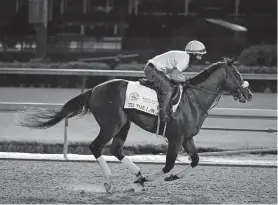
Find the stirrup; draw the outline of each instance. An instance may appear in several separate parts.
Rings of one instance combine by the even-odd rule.
[[[157,126],[156,135],[159,139],[159,131],[161,119],[160,120],[160,116],[158,113],[158,121]],[[165,134],[167,126],[168,123],[165,123],[163,131],[163,136],[162,134],[163,138],[165,138]]]

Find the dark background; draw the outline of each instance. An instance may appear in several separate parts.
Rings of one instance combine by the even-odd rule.
[[[139,0],[137,9],[128,6],[134,1],[125,0],[49,0],[48,44],[47,55],[52,61],[67,61],[83,57],[110,56],[116,53],[137,53],[141,56],[135,60],[141,64],[154,55],[172,49],[183,49],[190,40],[195,39],[202,41],[206,45],[208,53],[204,59],[208,61],[216,61],[222,56],[230,56],[239,55],[244,49],[253,45],[270,44],[277,44],[277,0],[240,0],[237,14],[235,6],[237,0],[188,0],[187,14],[185,16],[185,0]],[[0,58],[4,61],[27,61],[35,55],[36,32],[34,26],[28,23],[28,0],[1,0],[0,13]],[[206,18],[215,18],[238,24],[247,28],[248,32],[237,32],[209,22]]]
[[[145,0],[48,0],[48,12],[47,41],[45,62],[63,62],[76,61],[80,58],[114,56],[118,54],[139,54],[134,58],[124,58],[119,61],[114,59],[97,61],[109,64],[112,70],[117,64],[134,62],[144,64],[150,58],[157,54],[173,49],[179,49],[183,50],[188,42],[194,39],[202,41],[206,45],[207,53],[202,62],[207,64],[218,61],[223,57],[244,56],[242,61],[253,61],[250,65],[277,66],[277,0],[271,0]],[[0,5],[0,58],[3,64],[10,62],[19,61],[19,66],[36,58],[38,53],[36,50],[37,40],[35,24],[30,24],[29,16],[31,11],[29,0],[1,0]],[[0,86],[47,87],[80,87],[82,82],[78,76],[4,75],[0,75]],[[250,81],[252,89],[256,91],[264,92],[267,87],[276,93],[277,87],[277,81],[255,81]],[[246,27],[248,31],[242,32],[214,24],[207,20],[212,18]],[[106,77],[88,77],[86,86],[91,87],[106,80]],[[242,55],[242,52],[250,48],[256,55],[250,54]]]

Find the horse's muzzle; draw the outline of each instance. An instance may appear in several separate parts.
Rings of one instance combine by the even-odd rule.
[[[242,83],[242,87],[241,91],[243,96],[246,100],[251,101],[252,99],[253,94],[252,93],[249,88],[249,84],[248,81],[244,81],[243,85]]]
[[[239,100],[239,102],[244,103],[247,101],[251,101],[252,99],[253,94],[252,93],[249,88],[249,83],[246,81],[244,81],[244,82],[241,87],[241,89],[240,87],[234,95],[234,99],[237,100]]]
[[[239,101],[241,103],[245,103],[247,101],[251,101],[252,99],[253,94],[252,93],[249,89],[250,88],[245,88],[238,90],[238,91],[236,95],[234,95],[234,99]]]
[[[242,94],[245,99],[249,101],[253,100],[252,99],[253,94],[252,93],[248,87],[243,89],[242,90]]]

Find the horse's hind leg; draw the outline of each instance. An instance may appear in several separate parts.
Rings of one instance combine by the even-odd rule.
[[[105,145],[118,133],[121,128],[117,126],[110,121],[109,123],[107,120],[105,124],[103,123],[100,124],[100,130],[99,134],[96,138],[89,146],[89,148],[92,153],[96,159],[102,171],[104,176],[107,181],[108,182],[104,184],[107,191],[111,188],[111,184],[110,179],[111,175],[111,171],[108,166],[105,159],[104,159],[102,155],[102,151]]]
[[[131,172],[133,174],[139,177],[141,174],[139,167],[134,164],[130,159],[123,154],[123,150],[124,144],[126,140],[130,126],[130,121],[128,121],[121,129],[114,138],[110,149],[111,153],[127,167]]]
[[[102,151],[104,147],[110,140],[113,136],[109,135],[106,134],[109,134],[104,131],[106,130],[100,129],[99,135],[96,138],[89,146],[89,148],[92,153],[96,159],[101,169],[104,176],[107,181],[108,182],[104,184],[107,191],[111,188],[110,182],[111,172],[111,171],[108,166],[105,159],[104,159],[102,155]]]

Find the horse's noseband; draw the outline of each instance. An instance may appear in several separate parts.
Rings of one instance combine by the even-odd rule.
[[[244,81],[240,86],[240,84],[236,79],[233,73],[231,73],[231,72],[226,66],[226,78],[227,80],[227,75],[229,74],[234,82],[238,87],[235,92],[232,92],[232,94],[235,100],[239,100],[239,102],[244,103],[246,102],[246,100],[243,94],[243,89],[247,88],[249,85],[250,84],[246,81]]]

